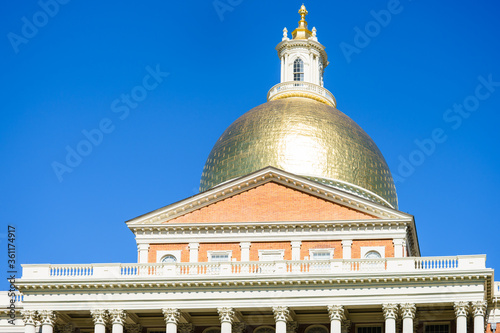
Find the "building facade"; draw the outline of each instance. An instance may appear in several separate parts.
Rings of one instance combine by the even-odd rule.
[[[494,271],[486,266],[486,255],[421,257],[414,217],[398,210],[395,186],[388,166],[374,142],[357,124],[337,109],[334,96],[324,87],[323,73],[329,62],[324,46],[319,43],[316,29],[309,30],[306,20],[307,9],[301,6],[299,25],[290,39],[286,27],[277,49],[281,64],[281,82],[269,90],[268,102],[245,113],[223,133],[211,151],[202,174],[199,194],[127,221],[137,240],[138,262],[129,264],[23,265],[23,276],[15,283],[21,294],[11,298],[6,292],[1,297],[0,332],[127,333],[411,333],[482,333],[494,330],[500,315],[497,304],[500,283],[494,281]]]

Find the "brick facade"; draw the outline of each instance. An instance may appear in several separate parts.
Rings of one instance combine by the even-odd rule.
[[[207,223],[230,222],[256,222],[279,221],[312,221],[341,220],[374,219],[375,217],[352,209],[276,183],[270,182],[223,200],[173,219],[164,223]]]

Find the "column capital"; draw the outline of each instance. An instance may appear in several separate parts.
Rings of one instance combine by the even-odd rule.
[[[196,242],[192,242],[188,244],[190,250],[191,249],[198,249],[200,245],[200,243]]]
[[[40,320],[43,326],[44,325],[49,325],[53,327],[57,318],[55,312],[51,310],[41,310],[40,312],[39,310]]]
[[[282,321],[286,322],[290,320],[290,312],[288,307],[286,306],[275,306],[271,309],[273,309],[274,317],[276,322]]]
[[[409,318],[414,319],[416,314],[416,305],[412,303],[405,303],[400,305],[403,319],[405,318]]]
[[[93,319],[94,324],[97,325],[97,324],[106,325],[107,321],[108,321],[109,315],[107,311],[103,309],[92,309],[91,311],[91,315]]]
[[[330,321],[338,320],[342,321],[341,320],[345,319],[345,314],[344,307],[341,305],[329,305],[328,307],[328,311],[330,319]]]
[[[291,246],[292,248],[296,247],[300,248],[302,244],[302,241],[291,241]]]
[[[456,317],[463,317],[461,316],[467,317],[468,312],[469,308],[469,302],[463,301],[458,301],[454,303],[454,308]]]
[[[38,314],[36,310],[22,310],[21,313],[23,317],[24,324],[27,325],[36,326],[36,322],[38,319]]]
[[[126,317],[126,313],[124,310],[118,309],[113,309],[109,310],[109,313],[112,325],[113,324],[118,324],[123,326],[125,323]]]
[[[483,316],[483,318],[486,314],[487,305],[487,301],[476,301],[472,302],[472,309],[474,317],[479,316]]]
[[[176,308],[163,308],[162,311],[165,321],[167,324],[172,323],[177,325],[179,321],[180,317],[180,310]]]
[[[393,240],[393,244],[396,245],[403,245],[405,242],[403,238],[394,238]]]
[[[191,323],[180,323],[182,324],[178,324],[177,331],[180,333],[192,333],[194,330],[194,325]]]
[[[341,241],[341,244],[343,247],[352,246],[353,242],[353,240],[351,239],[345,239]]]
[[[219,316],[220,322],[222,323],[226,322],[231,323],[234,321],[234,313],[235,315],[233,308],[229,307],[219,307],[217,309]]]
[[[243,242],[240,242],[239,244],[241,249],[249,249],[251,245],[251,242],[246,242],[247,241]]]
[[[398,304],[392,303],[387,303],[382,305],[382,308],[385,320],[386,319],[395,319],[397,318],[398,310]]]
[[[142,333],[143,330],[142,325],[138,324],[126,324],[125,327],[127,333]]]

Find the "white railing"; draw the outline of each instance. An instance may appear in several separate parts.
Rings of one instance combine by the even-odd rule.
[[[334,107],[336,107],[336,101],[332,93],[325,88],[315,84],[307,82],[301,81],[290,81],[278,84],[272,87],[269,91],[267,97],[268,101],[279,98],[278,97],[283,94],[288,93],[295,91],[300,92],[306,92],[316,96],[328,102]]]
[[[213,276],[286,275],[332,274],[333,275],[377,272],[402,272],[471,270],[484,269],[486,257],[482,255],[475,256],[433,257],[386,258],[382,259],[344,259],[322,260],[289,260],[262,262],[204,262],[190,263],[114,264],[57,265],[23,265],[23,275],[22,280],[79,280],[112,278],[117,279],[131,279],[139,277],[178,277]],[[499,289],[500,285],[496,283],[494,288]]]

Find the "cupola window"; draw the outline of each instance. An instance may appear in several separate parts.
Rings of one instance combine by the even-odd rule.
[[[303,59],[297,58],[294,62],[293,69],[294,77],[294,81],[304,81],[304,64],[302,60]]]

